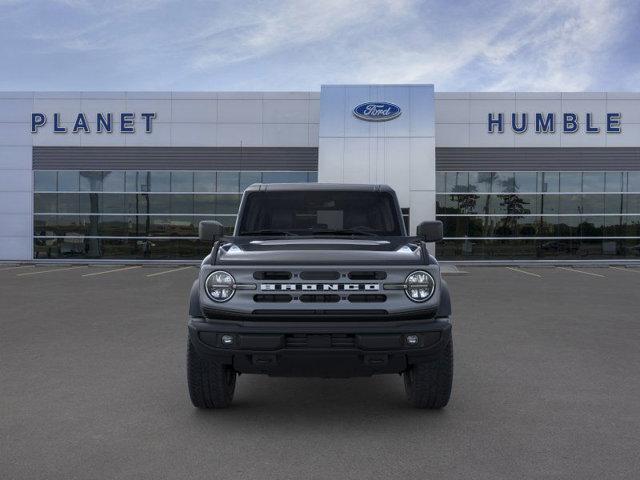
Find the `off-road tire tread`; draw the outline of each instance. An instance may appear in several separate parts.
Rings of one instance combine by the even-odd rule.
[[[190,340],[188,341],[187,360],[187,374],[189,394],[193,405],[198,408],[207,409],[216,409],[225,408],[229,406],[233,398],[235,389],[237,375],[234,371],[229,372],[232,367],[213,361],[208,361],[200,357],[197,353]],[[228,380],[231,373],[231,381]]]
[[[434,409],[439,409],[444,407],[448,404],[451,393],[453,374],[453,343],[451,339],[440,353],[437,358],[432,361],[428,362],[414,364],[411,368],[412,372],[405,372],[404,376],[405,390],[409,401],[417,408]]]

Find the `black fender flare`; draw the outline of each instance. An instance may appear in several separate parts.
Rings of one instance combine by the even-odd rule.
[[[452,311],[451,306],[451,301],[450,294],[447,283],[444,279],[441,279],[441,285],[440,300],[438,308],[436,315],[436,318],[447,317],[451,316]]]
[[[203,317],[203,315],[200,307],[199,288],[199,279],[196,279],[193,284],[191,288],[190,294],[189,309],[189,316],[199,318]]]

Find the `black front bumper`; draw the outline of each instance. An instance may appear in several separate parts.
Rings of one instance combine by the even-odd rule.
[[[319,322],[299,321],[264,322],[217,320],[190,317],[188,323],[190,340],[201,357],[232,365],[235,370],[242,373],[260,373],[278,376],[301,376],[334,377],[368,376],[379,373],[398,373],[404,371],[408,365],[433,359],[451,339],[451,324],[449,318],[396,321]],[[417,345],[408,345],[405,335],[416,335],[419,340]],[[224,345],[221,338],[226,335],[231,336],[233,341],[231,345]]]

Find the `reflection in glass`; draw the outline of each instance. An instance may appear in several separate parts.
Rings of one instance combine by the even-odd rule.
[[[560,176],[559,172],[540,172],[538,176],[538,191],[543,192],[559,192],[559,180]]]
[[[58,171],[58,191],[62,191],[77,192],[79,189],[79,171]]]
[[[198,171],[200,172],[194,172],[194,192],[214,192],[216,189],[216,172]]]
[[[217,192],[239,192],[239,172],[218,172],[217,177]]]
[[[560,192],[582,192],[582,172],[560,172]]]
[[[171,190],[173,192],[194,192],[194,187],[193,172],[170,172]]]
[[[103,186],[102,190],[105,192],[125,192],[125,171],[104,171],[103,174]]]
[[[57,172],[53,171],[40,171],[36,170],[34,173],[34,188],[36,192],[41,191],[57,191]]]
[[[147,176],[148,180],[147,187],[146,191],[153,192],[169,192],[171,188],[170,181],[170,172],[166,171],[150,171]]]

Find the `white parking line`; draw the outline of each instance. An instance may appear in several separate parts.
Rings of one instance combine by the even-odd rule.
[[[64,268],[60,268],[48,270],[35,271],[31,272],[21,273],[17,274],[17,276],[24,276],[33,275],[63,271],[73,270],[81,268],[86,268],[85,264],[80,266],[77,266]]]
[[[33,268],[35,266],[33,265],[23,265],[21,266],[16,266],[4,268],[0,269],[0,272],[4,271],[20,269],[29,267]]]
[[[633,273],[640,274],[640,268],[631,268],[611,266],[608,268],[612,269],[629,272]]]
[[[540,278],[542,278],[542,276],[538,274],[531,272],[530,272],[513,267],[506,267],[507,269],[512,271],[517,272],[528,275],[533,276]]]
[[[117,269],[113,269],[104,271],[94,272],[82,275],[84,277],[94,276],[124,271],[134,269],[142,268],[141,264],[136,266],[130,266],[122,268]]]
[[[599,277],[606,278],[605,275],[589,272],[572,268],[562,267],[559,266],[556,268],[564,270],[583,274],[593,276]]]
[[[185,266],[187,267],[176,268],[169,270],[154,273],[150,274],[147,274],[146,277],[152,277],[162,275],[169,273],[195,268],[192,266]]]

